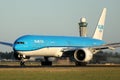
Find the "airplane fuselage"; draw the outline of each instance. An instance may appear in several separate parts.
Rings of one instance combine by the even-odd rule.
[[[70,37],[66,36],[50,36],[34,35],[27,35],[23,36],[19,38],[14,42],[14,47],[13,45],[14,50],[18,52],[23,55],[32,56],[53,56],[60,57],[62,54],[61,50],[68,48],[88,48],[96,46],[99,46],[105,43],[104,41],[90,38],[91,37],[72,37],[68,36]]]

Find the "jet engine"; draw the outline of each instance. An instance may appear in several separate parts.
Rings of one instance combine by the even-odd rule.
[[[74,57],[76,61],[81,62],[87,62],[91,60],[93,56],[92,52],[88,49],[87,48],[83,48],[83,49],[76,50],[74,53]]]

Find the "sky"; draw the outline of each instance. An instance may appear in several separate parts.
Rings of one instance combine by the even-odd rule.
[[[87,26],[88,32],[88,36],[90,36],[90,38],[93,34],[99,18],[102,10],[105,6],[107,9],[107,13],[105,25],[104,38],[103,38],[106,42],[110,43],[111,42],[120,42],[120,35],[119,37],[120,31],[120,23],[119,25],[120,19],[120,0],[0,0],[0,41],[3,41],[13,43],[19,37],[23,35],[29,34],[42,35],[51,35],[70,36],[79,36],[79,28],[78,24],[80,20],[81,17],[85,17],[87,19],[88,27]],[[8,47],[9,46],[0,45],[0,51],[12,51],[12,48]]]

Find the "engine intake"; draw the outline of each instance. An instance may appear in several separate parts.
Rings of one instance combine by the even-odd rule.
[[[82,48],[84,49],[76,50],[74,53],[74,57],[76,61],[81,62],[87,62],[91,60],[93,56],[92,52],[88,49],[86,48]]]

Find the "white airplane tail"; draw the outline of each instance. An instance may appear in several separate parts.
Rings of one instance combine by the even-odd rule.
[[[93,36],[94,39],[97,39],[102,40],[103,36],[104,25],[105,21],[106,13],[106,8],[103,9],[103,10],[100,18],[97,26],[95,32]]]

